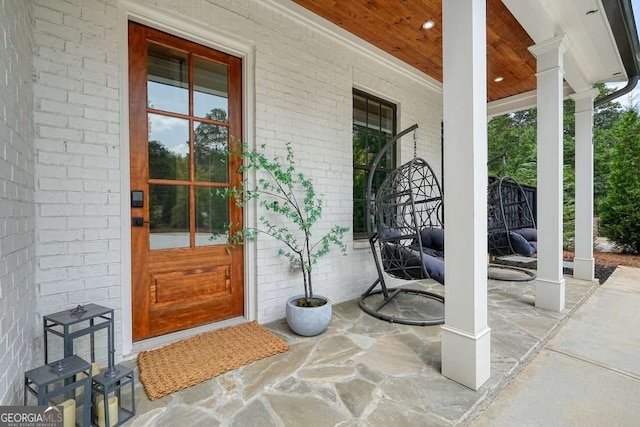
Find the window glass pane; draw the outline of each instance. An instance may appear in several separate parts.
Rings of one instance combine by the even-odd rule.
[[[225,126],[221,126],[198,122],[194,122],[194,141],[195,163],[195,179],[199,182],[216,182],[221,183],[228,182],[228,130]]]
[[[361,127],[366,128],[367,123],[366,112],[366,99],[358,95],[354,95],[353,100],[353,122],[354,126],[358,126]]]
[[[185,114],[189,114],[188,75],[188,55],[184,52],[151,43],[148,43],[148,94],[147,105],[151,108],[178,113]]]
[[[353,190],[354,210],[353,231],[356,233],[363,233],[367,231],[365,222],[367,206],[366,205],[366,195],[368,175],[368,171],[360,169],[354,169],[354,183]],[[379,171],[374,174],[372,189],[372,201],[375,201],[377,187],[379,188],[387,174],[387,172]],[[375,217],[373,214],[370,218],[372,226],[372,230],[375,231]],[[371,206],[372,210],[375,207]]]
[[[376,153],[385,146],[387,142],[392,138],[392,134],[387,134],[380,132],[375,132],[375,149],[371,150]],[[390,148],[383,156],[379,164],[379,168],[388,169],[390,170],[394,168],[393,162],[394,156],[394,148]]]
[[[368,100],[367,107],[368,107],[367,116],[368,127],[377,131],[380,129],[380,104],[376,102]]]
[[[353,165],[360,165],[364,166],[368,165],[367,156],[367,131],[365,127],[354,123],[353,128]]]
[[[381,128],[382,132],[387,133],[385,134],[393,135],[393,109],[389,107],[383,105],[381,108]]]
[[[149,211],[150,229],[149,241],[151,250],[190,247],[189,221],[190,216],[189,207],[189,188],[185,186],[149,185],[150,199]]]
[[[212,119],[224,122],[228,121],[228,67],[199,57],[194,57],[194,115],[200,117]]]
[[[187,119],[182,119],[156,114],[148,114],[149,132],[149,141],[148,145],[149,157],[149,178],[156,179],[189,180],[189,123]]]
[[[384,141],[381,134],[379,130],[370,129],[368,132],[368,144],[369,156],[368,160],[367,165],[371,164],[377,154],[384,145]],[[379,163],[378,167],[386,167],[387,163],[388,151],[383,157]]]
[[[364,219],[366,214],[366,201],[367,171],[360,169],[354,169],[354,178],[353,193],[354,207],[353,216],[354,214],[353,223],[353,231],[356,233],[366,232],[366,224]]]
[[[228,244],[228,239],[229,216],[228,211],[228,199],[221,196],[216,195],[216,188],[208,187],[200,187],[195,189],[196,217],[196,246],[202,246],[222,244]]]

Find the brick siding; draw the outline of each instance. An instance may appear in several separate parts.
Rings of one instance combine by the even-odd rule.
[[[29,3],[22,0],[6,0],[0,3],[0,405],[22,404],[22,373],[35,365],[35,338],[37,334],[35,325],[36,291],[34,276],[35,256],[34,234],[35,222],[34,191],[33,103],[32,60],[31,54],[32,34],[32,9]]]
[[[37,327],[41,327],[41,316],[81,304],[95,303],[117,309],[117,319],[121,319],[120,216],[119,84],[116,34],[117,22],[116,2],[85,0],[75,1],[35,0],[35,26],[34,30],[35,114],[37,249],[36,279],[39,287]],[[99,336],[96,340],[98,361],[106,365],[106,340]],[[50,343],[51,359],[61,357],[62,347],[59,338]],[[76,351],[82,355],[87,352],[87,340],[80,340]],[[121,352],[121,337],[116,348]],[[116,327],[118,334],[121,329],[119,320]]]

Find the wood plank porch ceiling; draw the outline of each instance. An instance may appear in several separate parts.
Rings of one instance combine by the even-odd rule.
[[[292,0],[296,3],[434,78],[442,83],[442,0]],[[500,0],[487,0],[487,83],[488,101],[493,101],[536,89],[536,60],[527,48],[535,43]],[[422,30],[422,24],[429,19],[435,22],[435,27],[430,30]],[[505,79],[500,82],[493,81],[499,75]]]

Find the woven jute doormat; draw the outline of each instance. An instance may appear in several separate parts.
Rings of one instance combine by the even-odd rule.
[[[266,328],[253,321],[239,325],[225,328],[186,339],[155,350],[140,353],[137,360],[140,372],[140,379],[151,401],[171,393],[194,385],[231,370],[241,367],[250,363],[288,350],[290,346]]]

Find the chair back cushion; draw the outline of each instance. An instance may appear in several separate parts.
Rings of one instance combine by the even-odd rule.
[[[529,242],[537,242],[537,229],[533,228],[523,228],[514,230],[513,231],[523,237]]]
[[[509,232],[509,236],[512,248],[518,254],[524,256],[530,256],[536,253],[537,247],[536,243],[531,243],[524,237],[518,233],[514,232]]]
[[[441,228],[433,228],[432,227],[421,230],[420,234],[422,246],[424,248],[432,249],[439,252],[444,252],[444,230]]]

